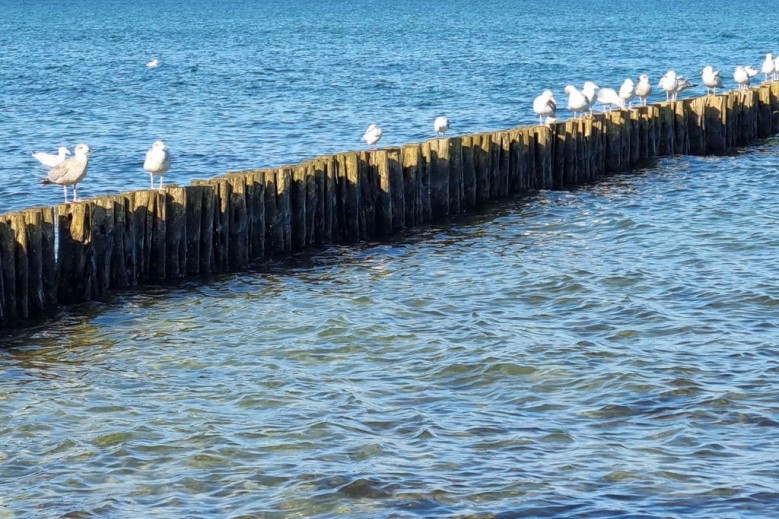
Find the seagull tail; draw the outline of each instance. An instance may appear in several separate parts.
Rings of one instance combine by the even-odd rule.
[[[52,181],[47,178],[45,178],[41,180],[40,183],[45,185],[52,184]]]

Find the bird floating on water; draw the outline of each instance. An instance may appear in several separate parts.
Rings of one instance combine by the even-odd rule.
[[[623,100],[623,107],[626,102],[629,109],[632,105],[632,99],[636,96],[635,90],[635,86],[633,80],[629,78],[626,78],[620,88],[618,93],[619,97]]]
[[[533,103],[533,109],[535,114],[539,116],[539,124],[544,124],[544,117],[546,117],[547,125],[555,117],[556,109],[556,101],[551,90],[545,90],[543,93],[536,97]]]
[[[568,97],[568,102],[567,106],[570,111],[573,112],[575,117],[579,117],[590,109],[590,104],[586,96],[573,85],[567,85],[564,90]]]
[[[707,89],[707,95],[713,92],[714,95],[716,95],[716,89],[722,87],[722,82],[719,71],[714,71],[712,66],[707,65],[702,71],[701,75],[701,79],[704,85]]]
[[[145,66],[148,68],[154,68],[158,67],[159,63],[158,59],[155,58],[148,62],[147,62]]]
[[[153,142],[152,147],[147,151],[143,166],[144,170],[148,172],[150,177],[150,189],[154,190],[154,176],[157,175],[160,177],[159,189],[163,189],[163,176],[170,168],[170,159],[167,147],[163,141],[158,140]]]
[[[638,84],[636,85],[635,92],[636,95],[639,99],[639,101],[642,106],[646,106],[648,97],[651,93],[652,87],[648,77],[646,74],[642,74],[639,78]]]
[[[761,72],[765,75],[765,81],[768,82],[770,76],[772,80],[775,76],[776,70],[776,65],[771,53],[767,53],[764,61],[761,68]]]
[[[371,124],[366,130],[360,140],[366,142],[369,146],[374,146],[378,143],[381,138],[382,134],[382,130],[379,126],[375,124]]]
[[[438,116],[434,121],[433,127],[435,132],[440,135],[444,135],[449,129],[449,119],[445,116]]]
[[[64,160],[50,170],[46,179],[42,180],[41,184],[55,184],[62,185],[64,190],[65,203],[68,203],[67,190],[67,186],[73,186],[73,202],[77,201],[77,195],[76,186],[86,175],[88,167],[88,155],[91,150],[86,144],[78,144],[74,149],[74,156]]]
[[[43,152],[35,152],[31,155],[37,160],[44,166],[50,168],[55,167],[67,158],[71,154],[69,150],[65,147],[58,147],[58,154],[51,154]]]

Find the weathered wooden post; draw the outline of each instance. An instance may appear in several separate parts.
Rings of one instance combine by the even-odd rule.
[[[401,155],[403,182],[404,189],[405,227],[412,227],[421,224],[424,220],[421,196],[421,171],[423,167],[423,161],[421,148],[419,144],[414,143],[404,145],[400,151]]]
[[[401,149],[397,148],[388,149],[388,164],[389,170],[388,175],[392,213],[392,233],[397,232],[401,230],[405,227],[406,209],[404,178],[404,172]]]
[[[292,226],[292,247],[296,250],[300,250],[306,247],[307,223],[306,219],[308,198],[307,193],[307,183],[306,178],[307,172],[305,164],[300,164],[292,169],[291,195],[290,202]]]
[[[466,205],[464,199],[463,166],[463,159],[462,138],[456,136],[448,138],[449,177],[448,182],[449,191],[447,195],[449,200],[449,210],[450,214],[454,215],[466,212]]]
[[[58,204],[55,209],[57,215],[59,244],[57,258],[58,284],[58,301],[67,304],[87,301],[90,297],[95,279],[95,267],[91,236],[92,201]]]
[[[482,203],[486,202],[490,199],[491,191],[491,173],[492,169],[491,162],[491,138],[489,134],[482,133],[473,136],[475,171],[475,181],[476,203]]]
[[[543,189],[553,189],[552,170],[552,166],[554,150],[554,144],[553,131],[548,126],[534,126],[536,144],[535,149],[536,155],[535,160],[537,184],[538,188]]]
[[[91,292],[90,299],[97,300],[103,299],[107,291],[111,288],[112,272],[112,263],[114,251],[115,232],[114,201],[109,195],[92,199],[91,235],[95,269],[95,275]]]
[[[186,211],[187,203],[187,192],[185,188],[174,185],[165,186],[164,196],[166,223],[165,235],[166,239],[165,247],[166,255],[166,264],[165,268],[168,279],[179,279],[185,277],[187,272],[187,215]]]
[[[385,236],[391,234],[393,226],[392,221],[392,215],[393,211],[391,194],[390,181],[389,159],[387,150],[382,149],[374,152],[371,157],[372,161],[372,165],[375,169],[377,180],[377,191],[375,195],[376,229],[375,227],[376,236]]]

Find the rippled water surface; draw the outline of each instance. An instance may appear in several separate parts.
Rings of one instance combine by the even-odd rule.
[[[351,248],[333,248],[260,267],[251,274],[220,277],[206,283],[146,290],[62,314],[53,324],[12,336],[0,359],[0,484],[4,489],[0,515],[215,517],[537,517],[772,517],[779,505],[777,450],[779,442],[779,234],[775,212],[778,140],[727,158],[668,158],[652,168],[574,191],[542,192],[392,241]]]
[[[779,219],[779,140],[773,139],[723,158],[666,158],[647,169],[574,190],[536,193],[379,243],[325,249],[257,266],[252,272],[124,293],[110,301],[69,308],[45,324],[0,338],[0,517],[317,517],[654,517],[775,517],[779,504]],[[533,122],[529,101],[542,89],[593,79],[607,86],[644,71],[655,79],[669,67],[694,77],[702,65],[755,64],[777,41],[762,2],[665,1],[629,8],[618,2],[464,2],[248,1],[0,1],[0,172],[0,211],[60,200],[61,191],[36,185],[42,174],[28,152],[86,141],[95,149],[82,196],[147,186],[140,159],[151,141],[163,137],[175,152],[170,181],[180,182],[242,168],[274,165],[353,147],[369,121],[383,124],[386,145],[427,138],[433,117],[446,111],[457,134]],[[151,71],[143,64],[155,56],[162,64]]]

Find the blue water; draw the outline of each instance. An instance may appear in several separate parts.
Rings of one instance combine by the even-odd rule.
[[[473,2],[460,0],[372,2],[295,0],[153,1],[76,0],[72,2],[0,0],[0,153],[4,181],[0,191],[0,212],[31,205],[59,203],[62,190],[36,184],[45,173],[29,155],[33,150],[53,151],[59,146],[87,142],[93,149],[89,173],[80,193],[84,196],[146,187],[148,178],[141,168],[144,153],[155,139],[165,139],[175,157],[168,180],[181,184],[233,170],[276,166],[360,146],[359,137],[371,121],[384,127],[383,146],[430,138],[434,116],[448,114],[455,134],[513,127],[534,122],[531,101],[542,89],[551,88],[564,106],[563,86],[593,80],[603,86],[619,86],[623,79],[648,73],[654,84],[669,67],[696,79],[705,63],[722,69],[727,84],[735,64],[758,64],[776,43],[759,2],[742,2],[658,0],[647,6],[627,6],[618,2],[558,2],[551,10],[547,2],[496,0]],[[155,70],[143,66],[154,57],[161,63]]]
[[[21,517],[458,517],[774,518],[779,507],[779,377],[779,235],[776,212],[779,139],[771,139],[723,158],[669,157],[639,172],[606,178],[596,185],[506,200],[473,215],[424,227],[386,242],[318,250],[259,266],[252,272],[121,293],[108,302],[67,308],[41,326],[0,336],[0,519]],[[670,67],[693,78],[706,63],[722,69],[727,84],[735,64],[759,65],[764,53],[775,51],[774,11],[761,2],[659,1],[626,5],[616,2],[459,1],[331,2],[77,1],[0,2],[0,155],[3,159],[0,211],[60,201],[61,190],[36,183],[43,173],[28,153],[86,141],[94,150],[81,196],[148,186],[141,159],[153,139],[164,139],[175,154],[169,181],[182,183],[232,170],[277,165],[359,146],[358,137],[371,121],[384,126],[384,145],[429,138],[435,115],[447,113],[457,134],[532,123],[531,99],[543,90],[592,80],[606,87],[646,72],[654,82]],[[156,70],[143,65],[154,57],[161,62]]]

